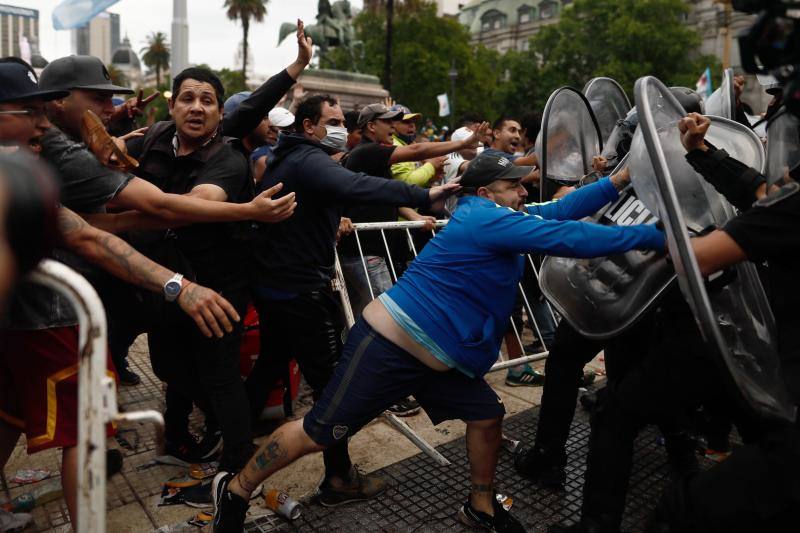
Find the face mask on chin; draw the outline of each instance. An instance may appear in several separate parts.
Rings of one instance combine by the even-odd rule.
[[[319,142],[323,146],[338,151],[346,151],[346,147],[348,132],[346,127],[326,125],[326,136]]]
[[[396,133],[397,137],[407,144],[411,144],[413,143],[415,139],[415,135],[409,135]]]

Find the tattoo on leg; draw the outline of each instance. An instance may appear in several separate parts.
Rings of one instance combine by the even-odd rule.
[[[477,484],[473,483],[471,486],[472,493],[485,493],[493,491],[493,484]]]
[[[265,470],[275,463],[275,461],[286,456],[286,451],[281,448],[279,442],[276,440],[267,442],[263,450],[255,457],[255,464],[259,470]]]

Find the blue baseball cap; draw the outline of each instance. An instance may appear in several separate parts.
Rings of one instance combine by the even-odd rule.
[[[251,91],[243,91],[232,95],[225,100],[223,108],[225,115],[229,115],[235,111],[241,103],[251,95]]]
[[[32,99],[36,98],[48,101],[66,97],[70,92],[67,90],[41,90],[37,80],[35,74],[25,66],[20,63],[12,62],[4,62],[0,64],[0,103],[15,101]]]

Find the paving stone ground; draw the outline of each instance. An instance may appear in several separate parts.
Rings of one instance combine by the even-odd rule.
[[[384,496],[371,502],[330,510],[308,501],[322,474],[321,461],[319,455],[306,457],[268,480],[268,486],[283,489],[304,503],[303,515],[292,524],[269,514],[249,519],[248,532],[295,531],[392,532],[463,531],[454,516],[468,492],[467,460],[464,448],[464,424],[457,421],[433,427],[423,414],[405,420],[454,464],[441,468],[384,422],[375,421],[351,440],[351,454],[365,471],[379,471],[389,479],[391,487]],[[153,531],[161,527],[183,523],[198,511],[184,506],[157,507],[163,481],[186,473],[184,468],[152,464],[156,444],[152,428],[145,426],[123,427],[107,445],[121,450],[125,458],[123,471],[108,482],[108,530],[117,533]],[[515,514],[533,531],[544,531],[547,525],[578,516],[589,428],[586,415],[579,406],[569,444],[568,482],[564,492],[541,489],[515,475],[508,453],[504,453],[498,466],[497,483],[500,491],[513,497]],[[647,428],[638,439],[624,527],[627,532],[641,531],[642,523],[655,503],[666,480],[665,454],[654,429]],[[505,372],[490,374],[489,381],[504,400],[508,413],[504,426],[504,433],[530,443],[534,437],[541,388],[510,388],[503,384]],[[119,402],[125,410],[163,408],[162,386],[150,371],[145,340],[142,336],[132,348],[130,358],[133,368],[144,378],[141,386],[121,388]],[[57,481],[60,453],[55,450],[27,457],[22,439],[5,470],[7,478],[21,468],[49,468]],[[63,499],[57,499],[34,510],[35,525],[27,531],[69,531]],[[10,484],[12,498],[38,485]],[[300,399],[297,415],[301,417],[311,402]],[[592,363],[602,372],[602,361]]]

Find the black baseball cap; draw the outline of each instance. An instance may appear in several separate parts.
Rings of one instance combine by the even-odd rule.
[[[394,120],[400,118],[403,114],[403,110],[391,110],[381,103],[373,103],[375,104],[370,104],[361,109],[358,118],[358,127],[364,127],[369,122],[380,119],[383,120]]]
[[[133,89],[118,86],[111,83],[110,75],[106,67],[100,59],[92,56],[78,55],[73,55],[57,59],[49,63],[42,72],[40,78],[40,87],[49,90],[64,90],[79,89],[107,91],[119,94],[130,94],[134,93]]]
[[[459,183],[463,187],[473,188],[477,189],[498,180],[519,180],[533,171],[533,166],[515,166],[512,161],[505,157],[491,154],[482,154],[470,162]]]
[[[69,90],[43,90],[37,82],[34,73],[25,66],[20,63],[12,62],[2,62],[0,65],[0,103],[38,98],[47,101],[62,98],[69,94]]]

